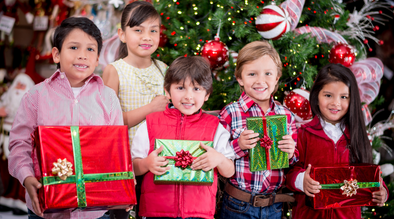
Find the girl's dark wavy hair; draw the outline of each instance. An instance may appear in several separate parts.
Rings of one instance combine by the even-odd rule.
[[[348,110],[346,114],[341,118],[340,123],[341,128],[347,127],[349,129],[350,139],[346,139],[348,144],[350,163],[372,163],[372,149],[367,135],[359,92],[359,91],[356,79],[354,75],[350,69],[340,64],[328,64],[320,70],[310,91],[310,103],[313,116],[317,115],[321,118],[323,118],[318,105],[318,99],[319,93],[325,85],[334,82],[343,82],[349,89],[350,94],[349,98],[350,98]]]
[[[135,26],[139,26],[140,25],[147,20],[151,18],[158,19],[161,25],[161,18],[159,14],[151,3],[143,1],[136,1],[127,5],[124,9],[122,13],[121,20],[121,27],[124,32],[127,26],[131,28]],[[120,42],[119,50],[116,59],[122,59],[128,56],[128,52],[126,43]],[[152,57],[152,61],[162,74],[163,74],[155,60]]]

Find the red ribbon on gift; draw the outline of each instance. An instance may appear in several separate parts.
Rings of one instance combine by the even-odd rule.
[[[196,157],[193,157],[190,153],[189,151],[185,151],[182,149],[181,151],[177,152],[176,151],[176,156],[165,156],[166,159],[174,159],[175,163],[175,166],[178,167],[185,168],[191,165],[194,159],[196,159]]]
[[[270,138],[267,133],[268,133],[267,130],[266,117],[263,116],[262,118],[263,124],[263,128],[264,134],[263,138],[261,138],[259,139],[260,143],[260,146],[265,148],[266,158],[267,166],[267,170],[269,170],[271,169],[269,151],[273,143],[272,139],[270,139]]]

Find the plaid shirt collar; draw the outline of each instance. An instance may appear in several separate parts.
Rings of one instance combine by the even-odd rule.
[[[260,107],[256,102],[255,104],[254,100],[247,95],[245,94],[247,93],[243,92],[240,97],[239,102],[240,105],[244,113],[246,113],[254,106],[252,105],[256,105],[256,107],[260,108]],[[276,105],[277,105],[274,100],[272,96],[270,98],[270,106],[268,110],[269,111],[264,113],[267,113],[271,111],[275,111]]]

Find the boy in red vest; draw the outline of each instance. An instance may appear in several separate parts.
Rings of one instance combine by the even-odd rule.
[[[172,102],[167,107],[165,111],[152,113],[146,117],[146,121],[138,129],[132,144],[132,154],[134,170],[136,175],[144,175],[140,203],[140,216],[151,218],[159,217],[174,218],[213,218],[215,213],[217,184],[217,170],[224,177],[231,177],[235,172],[233,160],[235,156],[234,152],[228,141],[230,134],[219,122],[217,117],[202,112],[201,108],[213,90],[210,66],[202,57],[195,56],[193,57],[179,57],[169,67],[165,76],[164,86],[166,95]],[[200,143],[201,147],[208,151],[193,161],[191,168],[196,170],[200,169],[207,171],[215,168],[215,177],[212,185],[189,185],[180,183],[168,184],[154,184],[154,175],[162,175],[171,167],[164,167],[169,163],[166,158],[157,156],[163,150],[163,146],[154,151],[155,139],[197,140],[204,141],[213,141],[213,148]]]

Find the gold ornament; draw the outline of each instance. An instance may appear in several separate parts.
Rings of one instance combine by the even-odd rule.
[[[70,176],[73,174],[72,163],[67,161],[67,160],[65,157],[62,161],[59,157],[58,161],[53,163],[52,173],[55,175],[57,175],[61,180],[65,180]]]
[[[343,191],[342,195],[346,195],[347,197],[351,196],[350,197],[353,195],[355,195],[357,194],[357,190],[359,187],[357,184],[357,180],[356,179],[352,180],[348,180],[350,181],[344,180],[344,184],[341,188],[344,192]]]

